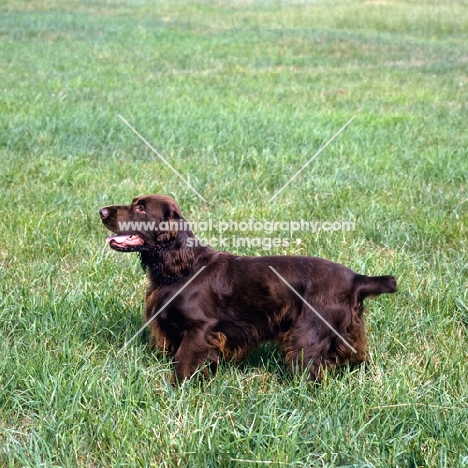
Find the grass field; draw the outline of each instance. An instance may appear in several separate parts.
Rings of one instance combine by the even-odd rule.
[[[71,1],[0,1],[0,231],[0,465],[7,467],[281,467],[468,467],[468,304],[467,300],[468,142],[468,3],[447,1],[153,1],[147,0]],[[278,351],[265,345],[240,367],[225,362],[210,382],[189,382],[175,390],[169,383],[171,361],[147,348],[148,334],[143,332],[121,355],[118,351],[142,324],[145,278],[135,255],[122,255],[108,249],[97,209],[109,203],[126,203],[140,193],[162,193],[175,197],[188,220],[276,220],[353,221],[356,229],[348,232],[275,232],[290,245],[270,250],[231,246],[229,250],[242,254],[306,254],[326,257],[366,274],[395,274],[400,293],[368,301],[367,322],[370,357],[369,367],[329,374],[318,388],[301,376],[284,373]],[[208,200],[203,203],[119,118],[120,113]],[[353,116],[352,123],[271,202],[270,198]]]

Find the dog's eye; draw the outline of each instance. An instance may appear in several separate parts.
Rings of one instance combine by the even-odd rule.
[[[137,205],[135,209],[136,212],[139,213],[146,213],[145,207],[142,205]]]

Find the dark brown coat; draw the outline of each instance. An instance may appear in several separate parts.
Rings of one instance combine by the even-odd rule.
[[[220,356],[230,359],[241,360],[261,343],[267,341],[278,343],[289,367],[308,369],[311,379],[319,381],[324,367],[362,363],[366,358],[366,338],[363,313],[363,302],[366,297],[396,292],[396,282],[393,276],[370,277],[358,274],[346,267],[320,258],[304,256],[273,256],[251,257],[216,251],[207,246],[197,245],[196,238],[190,229],[155,230],[148,225],[122,228],[122,224],[129,221],[146,223],[177,222],[184,221],[179,206],[169,197],[159,195],[137,196],[130,205],[105,207],[99,211],[104,225],[118,236],[108,237],[108,243],[113,249],[124,252],[139,252],[143,266],[147,269],[149,281],[146,297],[146,320],[150,321],[154,344],[174,356],[175,378],[178,382],[190,377],[207,361],[212,369],[216,369]],[[197,274],[196,278],[186,285]]]

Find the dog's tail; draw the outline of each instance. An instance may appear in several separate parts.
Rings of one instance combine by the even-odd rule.
[[[392,276],[372,276],[358,275],[357,279],[356,290],[357,297],[362,301],[367,297],[371,296],[378,296],[385,293],[395,293],[397,290],[397,284],[396,279]]]

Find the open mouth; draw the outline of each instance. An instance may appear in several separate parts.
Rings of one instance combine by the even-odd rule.
[[[123,251],[136,250],[144,244],[144,239],[140,236],[136,234],[119,234],[117,235],[109,236],[106,238],[106,242],[112,249]]]

